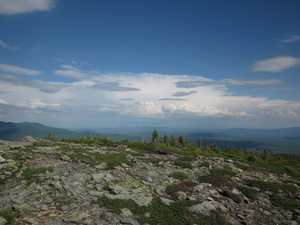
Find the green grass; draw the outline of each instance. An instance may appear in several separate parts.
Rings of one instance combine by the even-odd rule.
[[[4,217],[7,221],[7,225],[11,225],[13,224],[13,220],[19,216],[17,212],[14,211],[9,209],[4,209],[6,210],[1,210],[0,212],[0,216]]]
[[[131,200],[111,199],[104,197],[98,199],[97,203],[101,207],[105,207],[114,212],[120,214],[122,208],[128,208],[132,212],[134,216],[137,216],[137,220],[142,224],[146,224],[154,225],[158,224],[163,225],[181,225],[204,224],[225,224],[223,219],[220,214],[214,213],[212,217],[200,215],[192,212],[187,208],[195,204],[197,204],[200,202],[192,201],[180,201],[172,203],[170,206],[163,204],[159,198],[154,198],[150,206],[145,206],[139,207],[135,202]],[[150,213],[150,218],[144,216],[146,212]]]
[[[27,168],[23,171],[22,175],[22,179],[25,180],[26,180],[30,183],[37,181],[38,179],[37,175],[39,174],[43,174],[47,172],[47,171],[52,172],[53,170],[53,168]]]
[[[270,199],[273,206],[283,208],[281,209],[288,210],[294,212],[295,212],[300,209],[300,201],[296,199],[293,199],[283,198],[276,194],[274,194],[270,196]]]
[[[103,162],[106,162],[108,166],[107,165],[107,169],[112,169],[117,166],[121,166],[123,162],[129,165],[131,163],[127,161],[126,152],[118,153],[102,154],[89,152],[90,150],[89,148],[83,147],[71,147],[68,145],[63,145],[61,146],[60,146],[59,150],[63,151],[74,161],[83,161],[93,166],[97,165]]]
[[[186,168],[191,169],[193,168],[191,164],[191,161],[195,158],[190,156],[185,155],[185,156],[180,157],[174,160],[170,160],[174,163],[174,165],[178,166],[182,168]]]
[[[259,188],[262,192],[265,191],[269,191],[275,194],[278,194],[281,189],[284,193],[289,195],[290,194],[295,195],[299,192],[298,188],[292,185],[286,184],[282,184],[277,182],[273,182],[258,180],[247,180],[248,186],[255,187]]]

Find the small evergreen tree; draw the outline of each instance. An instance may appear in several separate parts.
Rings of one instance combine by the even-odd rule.
[[[203,146],[202,139],[200,138],[198,138],[198,146],[199,148],[203,148]]]
[[[169,139],[167,135],[164,135],[163,141],[164,143],[168,143],[169,141]]]
[[[158,137],[158,133],[156,129],[155,129],[152,134],[152,142],[155,143],[157,142]]]

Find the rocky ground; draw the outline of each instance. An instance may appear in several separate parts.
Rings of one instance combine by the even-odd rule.
[[[264,170],[254,169],[247,165],[223,158],[198,156],[192,159],[185,159],[181,155],[158,152],[147,152],[135,151],[124,146],[106,147],[92,146],[35,139],[30,136],[19,142],[0,141],[0,224],[42,224],[49,225],[72,224],[101,224],[105,225],[120,224],[271,224],[300,224],[299,186],[300,182],[287,175],[270,174]],[[9,219],[12,214],[14,218]]]

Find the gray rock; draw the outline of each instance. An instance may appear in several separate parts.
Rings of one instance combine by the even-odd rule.
[[[203,202],[203,203],[191,206],[190,209],[192,211],[206,215],[210,215],[210,211],[215,210],[216,210],[215,206],[208,201],[207,201]]]
[[[14,204],[13,207],[16,211],[35,211],[35,208],[34,208],[30,205],[28,203],[24,203],[24,202],[20,204]]]
[[[186,200],[187,198],[187,196],[185,192],[179,191],[177,192],[176,192],[172,195],[178,200]]]
[[[151,196],[146,196],[146,195],[142,193],[141,194],[133,195],[131,198],[131,200],[135,201],[134,202],[140,206],[146,206],[150,205],[153,199],[153,197]]]
[[[108,182],[118,179],[116,177],[111,174],[106,174],[104,178],[105,181]]]
[[[162,197],[160,198],[163,204],[169,205],[175,201],[165,198]]]
[[[101,191],[90,191],[90,195],[92,196],[99,197],[104,196],[105,192]]]
[[[126,217],[128,217],[133,216],[132,211],[131,213],[130,209],[126,208],[122,208],[124,209],[121,209],[122,214]]]
[[[25,217],[21,220],[24,222],[30,224],[37,224],[37,223],[33,218],[27,217]]]
[[[121,222],[119,223],[124,224],[139,225],[140,223],[138,221],[131,218],[124,218],[119,221]]]
[[[227,190],[225,190],[219,193],[227,197],[228,197],[233,200],[233,201],[237,203],[241,203],[243,200],[240,195],[233,193]]]
[[[6,158],[5,160],[1,155],[0,158],[0,163],[5,163],[6,162]]]
[[[95,166],[95,168],[101,170],[105,170],[107,167],[107,163],[104,162],[100,164]]]
[[[243,215],[239,214],[237,214],[237,217],[242,220],[245,220],[245,217]]]
[[[4,225],[8,222],[4,217],[0,216],[0,225]]]
[[[144,217],[148,218],[152,217],[151,216],[150,212],[146,212],[144,215]]]
[[[60,158],[61,160],[69,162],[70,160],[71,162],[71,158],[67,155],[62,155]]]
[[[43,223],[40,224],[42,225],[62,225],[66,224],[62,221],[58,220],[54,220],[52,221],[47,221]]]
[[[164,196],[164,192],[166,188],[165,186],[157,186],[155,187],[154,188],[155,191],[158,195],[163,196]]]
[[[97,191],[103,190],[103,185],[96,183],[95,185],[97,190],[99,190]]]
[[[105,174],[98,173],[96,174],[92,174],[92,179],[97,183],[99,183],[104,179],[105,175]]]

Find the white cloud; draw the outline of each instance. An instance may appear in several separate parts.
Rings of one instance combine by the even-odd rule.
[[[0,47],[11,50],[19,50],[20,48],[15,46],[11,46],[5,43],[4,41],[0,40]]]
[[[32,99],[30,102],[30,108],[35,109],[46,109],[44,108],[53,109],[60,109],[61,107],[61,105],[59,104],[51,103],[53,104],[42,102],[42,100],[38,99]]]
[[[299,41],[300,41],[300,36],[298,35],[287,35],[285,39],[279,40],[283,43],[293,43]]]
[[[76,79],[84,79],[88,77],[86,74],[76,71],[72,70],[55,70],[52,72],[56,75],[69,78]]]
[[[239,118],[252,119],[263,118],[300,119],[300,101],[270,100],[264,97],[236,96],[230,92],[225,83],[231,84],[232,80],[215,81],[223,84],[190,87],[191,85],[177,87],[178,82],[186,81],[201,82],[207,78],[184,75],[167,75],[146,73],[142,74],[123,74],[100,74],[88,77],[72,83],[51,83],[38,80],[25,81],[11,75],[0,76],[0,85],[2,104],[6,102],[18,107],[18,115],[33,117],[37,112],[41,117],[47,115],[47,122],[55,117],[55,121],[68,121],[75,124],[79,121],[91,125],[96,125],[96,120],[108,124],[115,118],[127,125],[130,121],[123,118],[134,118],[165,121],[176,118],[182,121],[191,121],[191,125],[195,125],[194,119],[204,119],[211,122],[217,119]],[[237,85],[274,84],[281,83],[276,80],[258,80],[253,83],[249,81],[241,81]],[[47,90],[41,89],[44,85],[50,85]],[[13,110],[3,115],[10,117]],[[96,88],[99,83],[101,88]]]
[[[300,64],[300,58],[297,58],[289,56],[282,56],[280,57],[272,58],[255,62],[252,68],[255,71],[274,72],[280,72],[282,71],[290,68],[295,67],[299,64]]]
[[[10,15],[23,13],[27,13],[37,11],[46,11],[51,10],[54,6],[55,0],[0,0],[0,14],[6,15]]]
[[[7,104],[7,101],[6,101],[2,99],[0,99],[0,104]]]
[[[11,65],[1,64],[0,65],[0,71],[11,73],[17,74],[28,75],[33,75],[31,76],[39,75],[43,72],[41,71],[33,70],[20,67]]]
[[[64,64],[66,65],[61,65],[61,67],[65,69],[77,71],[79,69],[77,67],[70,65]]]

